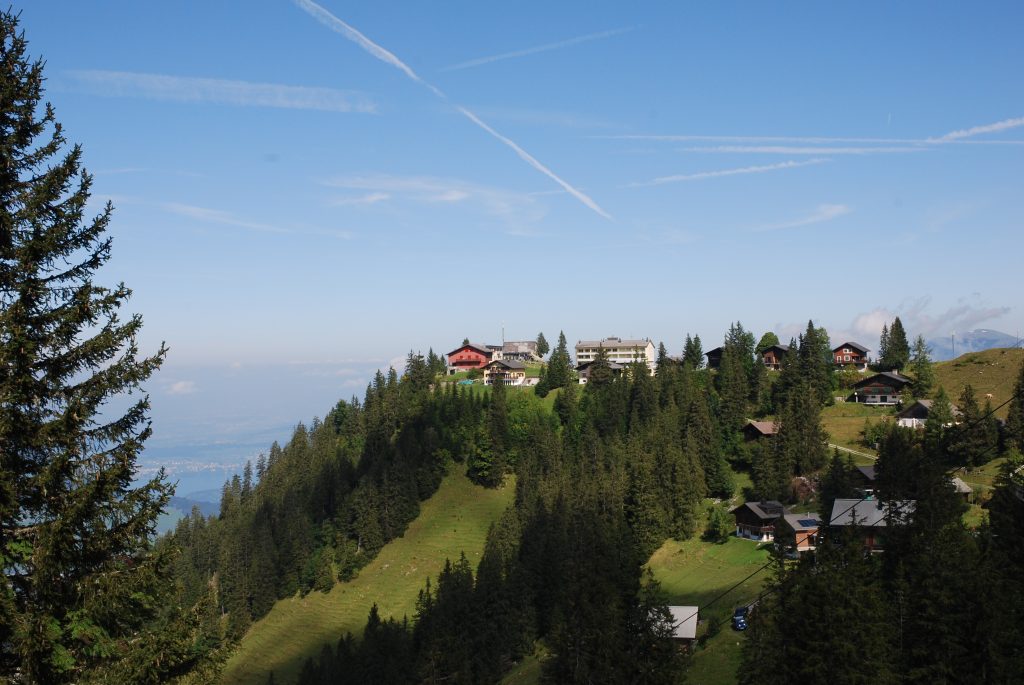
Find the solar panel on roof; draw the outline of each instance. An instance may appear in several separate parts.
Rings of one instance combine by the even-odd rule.
[[[814,519],[799,519],[798,522],[800,526],[807,527],[815,527],[820,523]]]

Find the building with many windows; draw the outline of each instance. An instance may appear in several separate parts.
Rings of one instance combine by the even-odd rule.
[[[649,339],[624,339],[616,337],[609,337],[602,340],[590,341],[579,340],[575,346],[576,362],[577,366],[593,362],[602,348],[609,362],[625,365],[634,362],[640,362],[646,364],[653,375],[655,369],[656,357],[655,347]]]

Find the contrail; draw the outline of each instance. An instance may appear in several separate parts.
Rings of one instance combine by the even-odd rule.
[[[470,111],[461,106],[456,105],[456,109],[478,126],[514,150],[518,156],[536,169],[550,178],[585,205],[606,219],[612,220],[612,217],[599,206],[588,196],[561,179],[513,141],[494,130]]]
[[[441,69],[441,71],[454,71],[479,66],[498,61],[526,56],[572,46],[582,43],[614,36],[633,31],[635,27],[628,27],[579,36],[561,41],[479,58],[460,63]]]
[[[804,161],[788,161],[770,165],[756,166],[701,172],[683,175],[676,175],[660,177],[644,182],[633,182],[624,187],[642,187],[659,185],[670,183],[681,182],[736,175],[756,174],[774,171],[824,163],[831,160],[825,158],[818,158]]]
[[[394,54],[372,41],[360,32],[311,0],[293,0],[296,4],[322,24],[360,46],[376,58],[399,69],[414,81],[426,87],[443,100],[448,101],[447,95],[437,87],[424,80]],[[515,151],[518,156],[537,170],[549,177],[586,206],[604,218],[612,220],[611,216],[586,195],[562,179],[510,139],[500,134],[464,107],[456,105],[457,110],[479,127]]]
[[[1022,126],[1024,126],[1024,117],[1020,117],[1004,120],[993,124],[971,127],[973,128],[959,130],[948,133],[935,140],[938,142],[952,141],[970,137],[981,134],[998,132]]]

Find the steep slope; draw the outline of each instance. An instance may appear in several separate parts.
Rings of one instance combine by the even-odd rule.
[[[963,355],[952,361],[940,362],[935,365],[936,377],[936,386],[940,385],[944,387],[951,400],[954,404],[965,386],[969,383],[974,389],[981,405],[989,398],[994,408],[1010,398],[1018,371],[1024,359],[1024,349],[992,349]],[[1005,417],[1008,409],[1004,407],[995,414],[1000,417]]]
[[[372,604],[377,603],[382,617],[413,615],[417,595],[428,577],[435,580],[446,558],[456,559],[463,550],[475,567],[482,551],[489,526],[512,501],[515,483],[509,478],[501,489],[489,490],[472,484],[460,469],[445,478],[438,491],[423,504],[419,517],[411,523],[404,536],[388,543],[371,563],[364,568],[354,580],[336,585],[330,593],[311,593],[304,598],[294,597],[277,602],[271,612],[252,627],[226,665],[222,681],[227,684],[263,684],[272,669],[277,683],[292,683],[306,657],[316,657],[325,643],[335,644],[345,632],[361,633]]]

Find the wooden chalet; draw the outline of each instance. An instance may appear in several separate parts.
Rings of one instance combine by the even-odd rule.
[[[715,369],[719,368],[724,350],[724,347],[717,347],[705,353],[707,360],[707,365],[709,369]]]
[[[751,420],[744,426],[742,430],[744,437],[747,442],[751,442],[766,438],[774,437],[778,431],[778,427],[776,423],[772,421],[755,421]]]
[[[950,481],[958,496],[962,501],[966,503],[970,501],[970,498],[973,492],[973,488],[961,479],[958,477],[952,477]]]
[[[863,540],[865,547],[871,552],[884,550],[885,531],[890,523],[905,523],[913,513],[916,503],[910,500],[885,503],[875,499],[836,499],[834,503],[830,523],[833,528],[850,530]]]
[[[449,374],[453,374],[459,371],[467,371],[473,369],[482,369],[492,360],[493,352],[488,346],[469,343],[460,346],[447,354],[447,359]]]
[[[821,521],[817,515],[812,513],[804,514],[785,514],[777,521],[775,529],[775,541],[777,545],[796,555],[802,554],[816,549],[819,530],[821,526]]]
[[[774,539],[775,524],[786,512],[782,504],[775,500],[767,501],[761,501],[745,502],[732,510],[736,523],[736,536],[761,541],[770,541]]]
[[[525,384],[526,374],[526,365],[522,362],[516,360],[500,359],[491,362],[484,367],[484,381],[485,385],[495,385],[499,384],[507,386],[519,386]]]
[[[933,405],[933,400],[924,399],[916,401],[896,414],[897,424],[902,427],[913,428],[923,428],[927,420]],[[951,405],[951,412],[954,418],[954,421],[958,421],[962,414],[955,405]]]
[[[578,375],[578,380],[579,384],[586,384],[589,380],[590,369],[594,363],[592,360],[578,365],[576,368]],[[615,362],[606,362],[611,372],[612,376],[620,376],[626,368],[625,365]]]
[[[790,352],[790,346],[778,344],[773,345],[762,351],[761,355],[762,361],[768,369],[777,371],[781,368],[782,358]]]
[[[864,379],[854,385],[854,391],[850,398],[851,401],[873,405],[890,406],[899,403],[902,390],[911,383],[911,379],[894,372],[881,372]]]
[[[846,341],[832,350],[833,359],[836,366],[842,366],[852,365],[865,372],[869,363],[868,356],[869,349],[864,346],[852,341]]]

